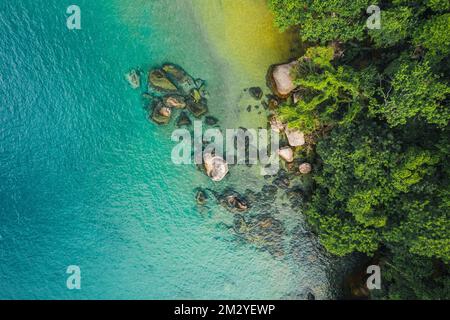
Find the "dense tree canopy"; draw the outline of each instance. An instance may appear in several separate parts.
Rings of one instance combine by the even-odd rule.
[[[325,248],[338,256],[359,252],[371,255],[376,253],[383,267],[385,283],[382,292],[373,295],[378,298],[404,299],[417,298],[450,298],[450,170],[449,165],[450,109],[449,104],[450,2],[446,0],[402,0],[380,1],[381,13],[381,29],[370,30],[366,28],[368,1],[270,0],[279,28],[298,27],[301,40],[310,43],[305,55],[300,58],[296,78],[298,102],[287,101],[278,111],[280,117],[291,126],[320,137],[316,143],[316,167],[311,200],[306,205],[305,211]]]

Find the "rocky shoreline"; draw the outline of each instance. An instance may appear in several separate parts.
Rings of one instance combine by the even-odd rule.
[[[281,168],[275,176],[264,176],[264,186],[258,191],[247,189],[242,193],[235,191],[233,187],[227,186],[220,192],[212,189],[194,188],[194,200],[199,208],[205,207],[209,208],[222,207],[233,216],[232,224],[224,226],[236,237],[260,250],[266,251],[276,258],[284,258],[286,249],[284,241],[287,227],[279,217],[279,203],[275,203],[277,198],[284,197],[282,205],[297,210],[308,196],[308,192],[311,182],[312,158],[308,150],[310,138],[304,135],[301,131],[289,128],[277,117],[277,107],[287,101],[296,99],[295,87],[290,76],[290,69],[295,67],[295,63],[270,66],[267,76],[267,85],[272,92],[265,95],[260,87],[250,87],[242,90],[261,105],[247,106],[248,112],[261,106],[260,112],[267,114],[267,128],[281,134],[279,153]],[[166,63],[159,68],[148,70],[147,83],[143,96],[148,102],[147,108],[149,120],[159,125],[168,125],[174,118],[176,127],[191,127],[194,119],[202,120],[207,126],[217,126],[221,120],[209,114],[208,101],[209,95],[206,89],[206,82],[201,79],[195,79],[181,67],[171,63]],[[213,154],[203,154],[203,166],[197,165],[213,181],[218,182],[224,179],[230,171],[226,160]],[[131,71],[126,77],[132,89],[137,89],[141,87],[143,72],[138,69]],[[308,292],[307,299],[315,299],[315,292]],[[246,128],[241,128],[245,133]]]

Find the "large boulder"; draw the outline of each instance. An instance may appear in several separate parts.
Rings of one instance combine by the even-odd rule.
[[[214,181],[220,181],[225,177],[228,172],[229,171],[227,162],[222,158],[221,157],[212,155],[208,153],[207,152],[204,156],[204,165],[206,170],[206,174]]]
[[[292,148],[288,147],[285,147],[278,150],[278,154],[281,158],[287,162],[293,162],[294,158],[294,156]]]
[[[166,74],[170,80],[174,83],[179,90],[185,94],[188,94],[192,89],[196,88],[196,83],[194,79],[183,69],[177,65],[168,63],[163,65],[162,69]]]
[[[296,129],[294,129],[286,128],[285,132],[288,140],[289,145],[293,147],[305,145],[305,140],[304,133]]]
[[[164,104],[161,100],[157,99],[153,101],[152,108],[152,112],[151,116],[152,120],[158,124],[166,124],[170,121],[172,110],[166,106]]]
[[[175,92],[177,91],[177,87],[173,84],[164,71],[159,69],[156,69],[149,72],[148,81],[150,89],[154,89],[161,92]]]
[[[268,73],[267,80],[269,88],[280,98],[287,98],[296,87],[296,86],[293,82],[293,78],[292,74],[298,65],[298,61],[293,61],[289,63],[271,66]]]

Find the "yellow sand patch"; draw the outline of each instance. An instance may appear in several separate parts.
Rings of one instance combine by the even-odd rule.
[[[266,71],[269,65],[286,60],[290,57],[290,45],[293,41],[293,34],[282,33],[274,26],[273,17],[265,0],[194,0],[194,9],[201,19],[210,42],[216,47],[217,53],[225,59],[234,67],[246,73],[247,80],[259,83],[264,79]]]

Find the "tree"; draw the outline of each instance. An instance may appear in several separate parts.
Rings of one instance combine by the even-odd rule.
[[[446,101],[450,93],[450,87],[445,83],[440,81],[440,77],[434,74],[427,62],[419,63],[415,62],[403,63],[395,74],[388,90],[384,103],[379,105],[373,111],[383,116],[391,126],[403,125],[412,120],[423,120],[430,124],[434,124],[443,127],[447,125],[450,118],[450,111]]]
[[[283,30],[293,26],[300,26],[300,33],[302,40],[318,42],[323,44],[329,41],[339,39],[344,41],[353,40],[361,40],[364,38],[366,14],[365,13],[367,8],[371,3],[367,0],[352,0],[354,1],[340,0],[317,1],[311,0],[270,0],[271,7],[275,14],[275,20],[277,25]]]
[[[335,68],[331,63],[334,53],[332,47],[313,47],[308,49],[305,55],[299,59],[299,65],[295,84],[299,86],[301,94],[301,99],[293,106],[289,104],[282,106],[279,111],[279,115],[282,120],[287,122],[289,127],[294,128],[301,128],[304,132],[309,133],[317,130],[324,124],[331,125],[338,123],[342,124],[351,122],[353,119],[361,110],[365,96],[363,92],[359,89],[360,84],[358,80],[358,75],[350,68],[339,67]]]
[[[445,14],[433,17],[425,22],[414,35],[414,45],[421,46],[427,49],[430,55],[434,58],[438,57],[438,56],[442,58],[450,53],[450,33],[448,32],[450,29],[450,13]]]
[[[391,299],[450,299],[450,167],[449,86],[450,70],[448,63],[450,48],[450,2],[446,0],[381,0],[382,30],[365,30],[366,10],[369,3],[365,1],[270,0],[277,24],[284,29],[293,26],[299,27],[301,40],[315,42],[300,59],[296,77],[298,103],[294,104],[288,100],[279,110],[280,117],[290,125],[318,137],[312,194],[304,207],[304,212],[324,247],[331,253],[342,256],[355,252],[376,256],[383,268],[383,290],[374,294],[374,298]],[[339,48],[345,52],[341,59],[333,60],[334,50],[323,45],[339,39]]]
[[[376,29],[368,30],[368,33],[374,42],[375,47],[379,47],[382,48],[394,46],[405,40],[411,36],[411,31],[415,26],[415,18],[413,14],[413,10],[409,7],[403,6],[381,11],[382,25],[381,29]]]

